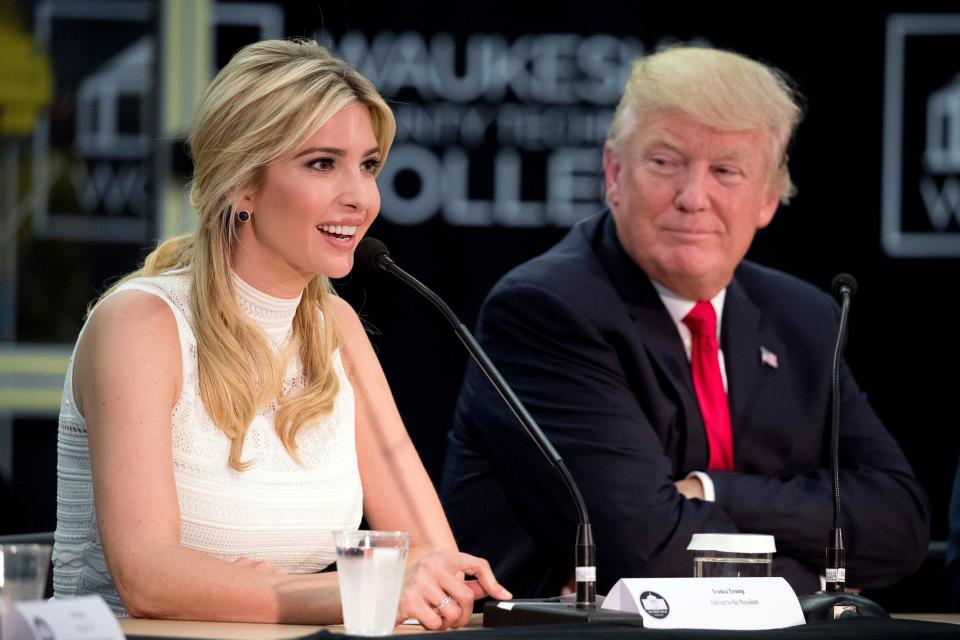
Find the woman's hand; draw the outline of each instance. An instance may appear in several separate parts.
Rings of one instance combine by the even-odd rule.
[[[513,595],[497,582],[486,560],[464,553],[440,549],[435,549],[423,557],[408,571],[400,598],[399,619],[417,618],[425,628],[433,630],[460,627],[467,623],[472,613],[474,599],[488,595],[499,600],[509,600]],[[471,580],[465,580],[465,574],[476,578]]]

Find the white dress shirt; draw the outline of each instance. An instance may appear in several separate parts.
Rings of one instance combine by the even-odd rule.
[[[679,332],[688,361],[691,359],[692,347],[692,333],[683,320],[698,302],[686,299],[653,281],[655,289]],[[728,386],[723,350],[720,346],[721,322],[726,292],[725,287],[710,301],[716,313],[717,320],[716,327],[720,370],[725,392]],[[707,473],[699,471],[691,471],[687,477],[697,477],[703,486],[704,500],[711,502],[715,501],[715,489],[712,480]]]

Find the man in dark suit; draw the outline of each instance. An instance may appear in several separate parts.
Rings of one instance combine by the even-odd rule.
[[[951,610],[955,612],[960,611],[960,463],[955,474],[950,499],[948,515],[948,536],[946,554],[946,561],[944,570],[950,590],[950,598]]]
[[[609,211],[578,224],[555,248],[509,273],[490,293],[480,314],[477,337],[563,457],[584,494],[596,538],[598,591],[603,594],[621,577],[692,575],[692,554],[685,550],[693,532],[773,533],[777,546],[774,569],[800,593],[817,591],[832,514],[828,463],[831,357],[839,315],[830,296],[790,276],[742,260],[757,230],[767,225],[793,191],[786,164],[786,146],[801,116],[796,97],[781,73],[732,52],[678,47],[642,59],[636,64],[609,131],[603,159]],[[554,595],[571,584],[576,514],[568,493],[476,367],[470,366],[462,386],[440,495],[458,541],[465,550],[489,558],[500,581],[520,597]],[[888,584],[916,569],[927,550],[930,507],[902,452],[876,416],[845,365],[841,373],[841,473],[848,584],[861,588]]]

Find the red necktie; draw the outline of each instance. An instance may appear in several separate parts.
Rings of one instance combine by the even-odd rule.
[[[691,363],[695,390],[705,426],[709,450],[709,469],[720,470],[733,470],[733,444],[727,395],[723,385],[718,354],[716,326],[716,313],[710,301],[699,301],[683,320],[692,333],[692,344]]]

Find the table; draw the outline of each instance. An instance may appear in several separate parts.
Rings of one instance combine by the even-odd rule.
[[[186,638],[210,640],[287,640],[303,637],[324,630],[334,633],[346,633],[342,625],[321,626],[317,625],[297,625],[187,621],[136,619],[127,618],[120,621],[121,627],[126,635],[147,637]],[[960,614],[931,614],[891,614],[894,619],[944,623],[960,625]],[[425,631],[420,625],[401,625],[395,631],[395,635],[404,635],[414,633],[421,633]],[[469,624],[463,629],[482,629],[482,614],[474,614]]]
[[[329,626],[212,622],[141,619],[124,618],[120,620],[120,625],[125,635],[133,635],[147,637],[187,638],[211,640],[286,640],[302,637],[324,629],[334,633],[345,633],[344,625],[333,625]],[[395,635],[422,633],[426,631],[422,626],[403,624],[395,628]],[[465,629],[482,629],[482,614],[474,614]]]
[[[960,625],[960,614],[952,613],[927,613],[919,614],[907,613],[903,614],[893,613],[890,617],[897,619],[911,620],[933,622],[946,623]]]
[[[271,624],[211,622],[140,619],[127,618],[120,621],[120,625],[125,635],[132,636],[178,638],[200,638],[214,640],[285,640],[302,637],[323,629],[322,626]],[[334,632],[338,627],[330,627]],[[342,633],[343,627],[339,626]]]

